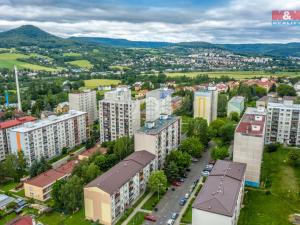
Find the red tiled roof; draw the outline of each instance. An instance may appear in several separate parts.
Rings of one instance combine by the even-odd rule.
[[[70,175],[77,162],[76,160],[72,160],[67,163],[56,169],[51,169],[35,177],[34,177],[24,183],[39,187],[44,187],[49,185],[53,183],[57,180],[62,178],[67,175]]]
[[[26,216],[22,217],[18,217],[7,223],[7,225],[33,225],[33,222],[31,217],[29,216]]]
[[[255,116],[257,115],[251,114],[244,114],[244,115],[238,126],[236,130],[236,132],[245,134],[253,136],[259,136],[263,135],[264,129],[265,120],[265,116],[261,115],[262,119],[261,121],[255,120]],[[257,128],[257,130],[252,128],[254,127],[253,126]]]
[[[5,121],[0,123],[0,129],[5,129],[19,125],[20,125],[27,122],[31,122],[36,120],[36,118],[31,116],[27,116],[23,117],[12,120]]]

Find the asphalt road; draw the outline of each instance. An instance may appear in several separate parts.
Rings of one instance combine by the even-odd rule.
[[[209,151],[205,151],[202,156],[197,163],[192,163],[191,167],[191,171],[187,173],[188,176],[181,186],[177,187],[174,188],[177,190],[173,191],[171,190],[173,186],[170,187],[168,191],[161,200],[157,206],[158,210],[157,212],[153,212],[152,214],[155,215],[158,220],[156,222],[146,221],[142,224],[147,225],[158,225],[167,224],[167,222],[171,217],[172,213],[175,212],[180,213],[183,207],[179,205],[179,203],[180,199],[184,197],[186,193],[188,193],[193,182],[197,179],[201,177],[201,172],[209,161],[210,159],[210,155]],[[192,197],[191,195],[190,198]]]

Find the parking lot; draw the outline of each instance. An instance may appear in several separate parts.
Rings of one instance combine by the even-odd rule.
[[[210,157],[210,155],[209,151],[205,152],[204,151],[202,158],[200,158],[198,162],[196,162],[192,163],[190,172],[188,172],[188,176],[182,184],[181,186],[177,187],[175,187],[175,191],[172,191],[172,185],[171,187],[161,200],[157,206],[158,211],[157,212],[153,212],[153,215],[157,218],[156,222],[145,221],[143,224],[146,225],[163,224],[167,224],[167,222],[171,217],[172,213],[177,212],[175,213],[180,213],[183,208],[184,207],[179,205],[180,199],[184,198],[185,194],[188,193],[192,185],[195,180],[201,177],[201,172],[202,170],[209,161]]]

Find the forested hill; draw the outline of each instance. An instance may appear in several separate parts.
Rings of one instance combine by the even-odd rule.
[[[223,49],[240,54],[266,55],[275,56],[285,56],[283,57],[291,56],[300,57],[300,43],[276,44],[216,44],[204,42],[184,42],[180,43],[160,42],[136,41],[132,41],[124,39],[120,39],[96,37],[79,37],[61,38],[46,32],[37,27],[30,25],[25,25],[14,29],[0,33],[0,47],[4,48],[8,47],[37,46],[47,48],[53,48],[70,46],[91,45],[99,45],[112,47],[133,48],[176,48],[180,49],[189,48],[206,48]]]

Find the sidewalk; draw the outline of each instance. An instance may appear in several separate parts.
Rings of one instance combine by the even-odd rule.
[[[183,215],[187,209],[189,205],[193,198],[194,197],[196,197],[195,194],[200,185],[203,185],[203,177],[201,177],[201,178],[197,185],[191,194],[188,200],[180,212],[179,215],[174,224],[176,225],[183,224],[179,221],[181,221]]]
[[[151,213],[152,211],[141,209],[141,208],[147,200],[151,197],[153,193],[152,192],[148,194],[140,203],[129,216],[122,224],[123,225],[127,225],[131,219],[136,213],[140,211],[143,212],[147,213]]]

